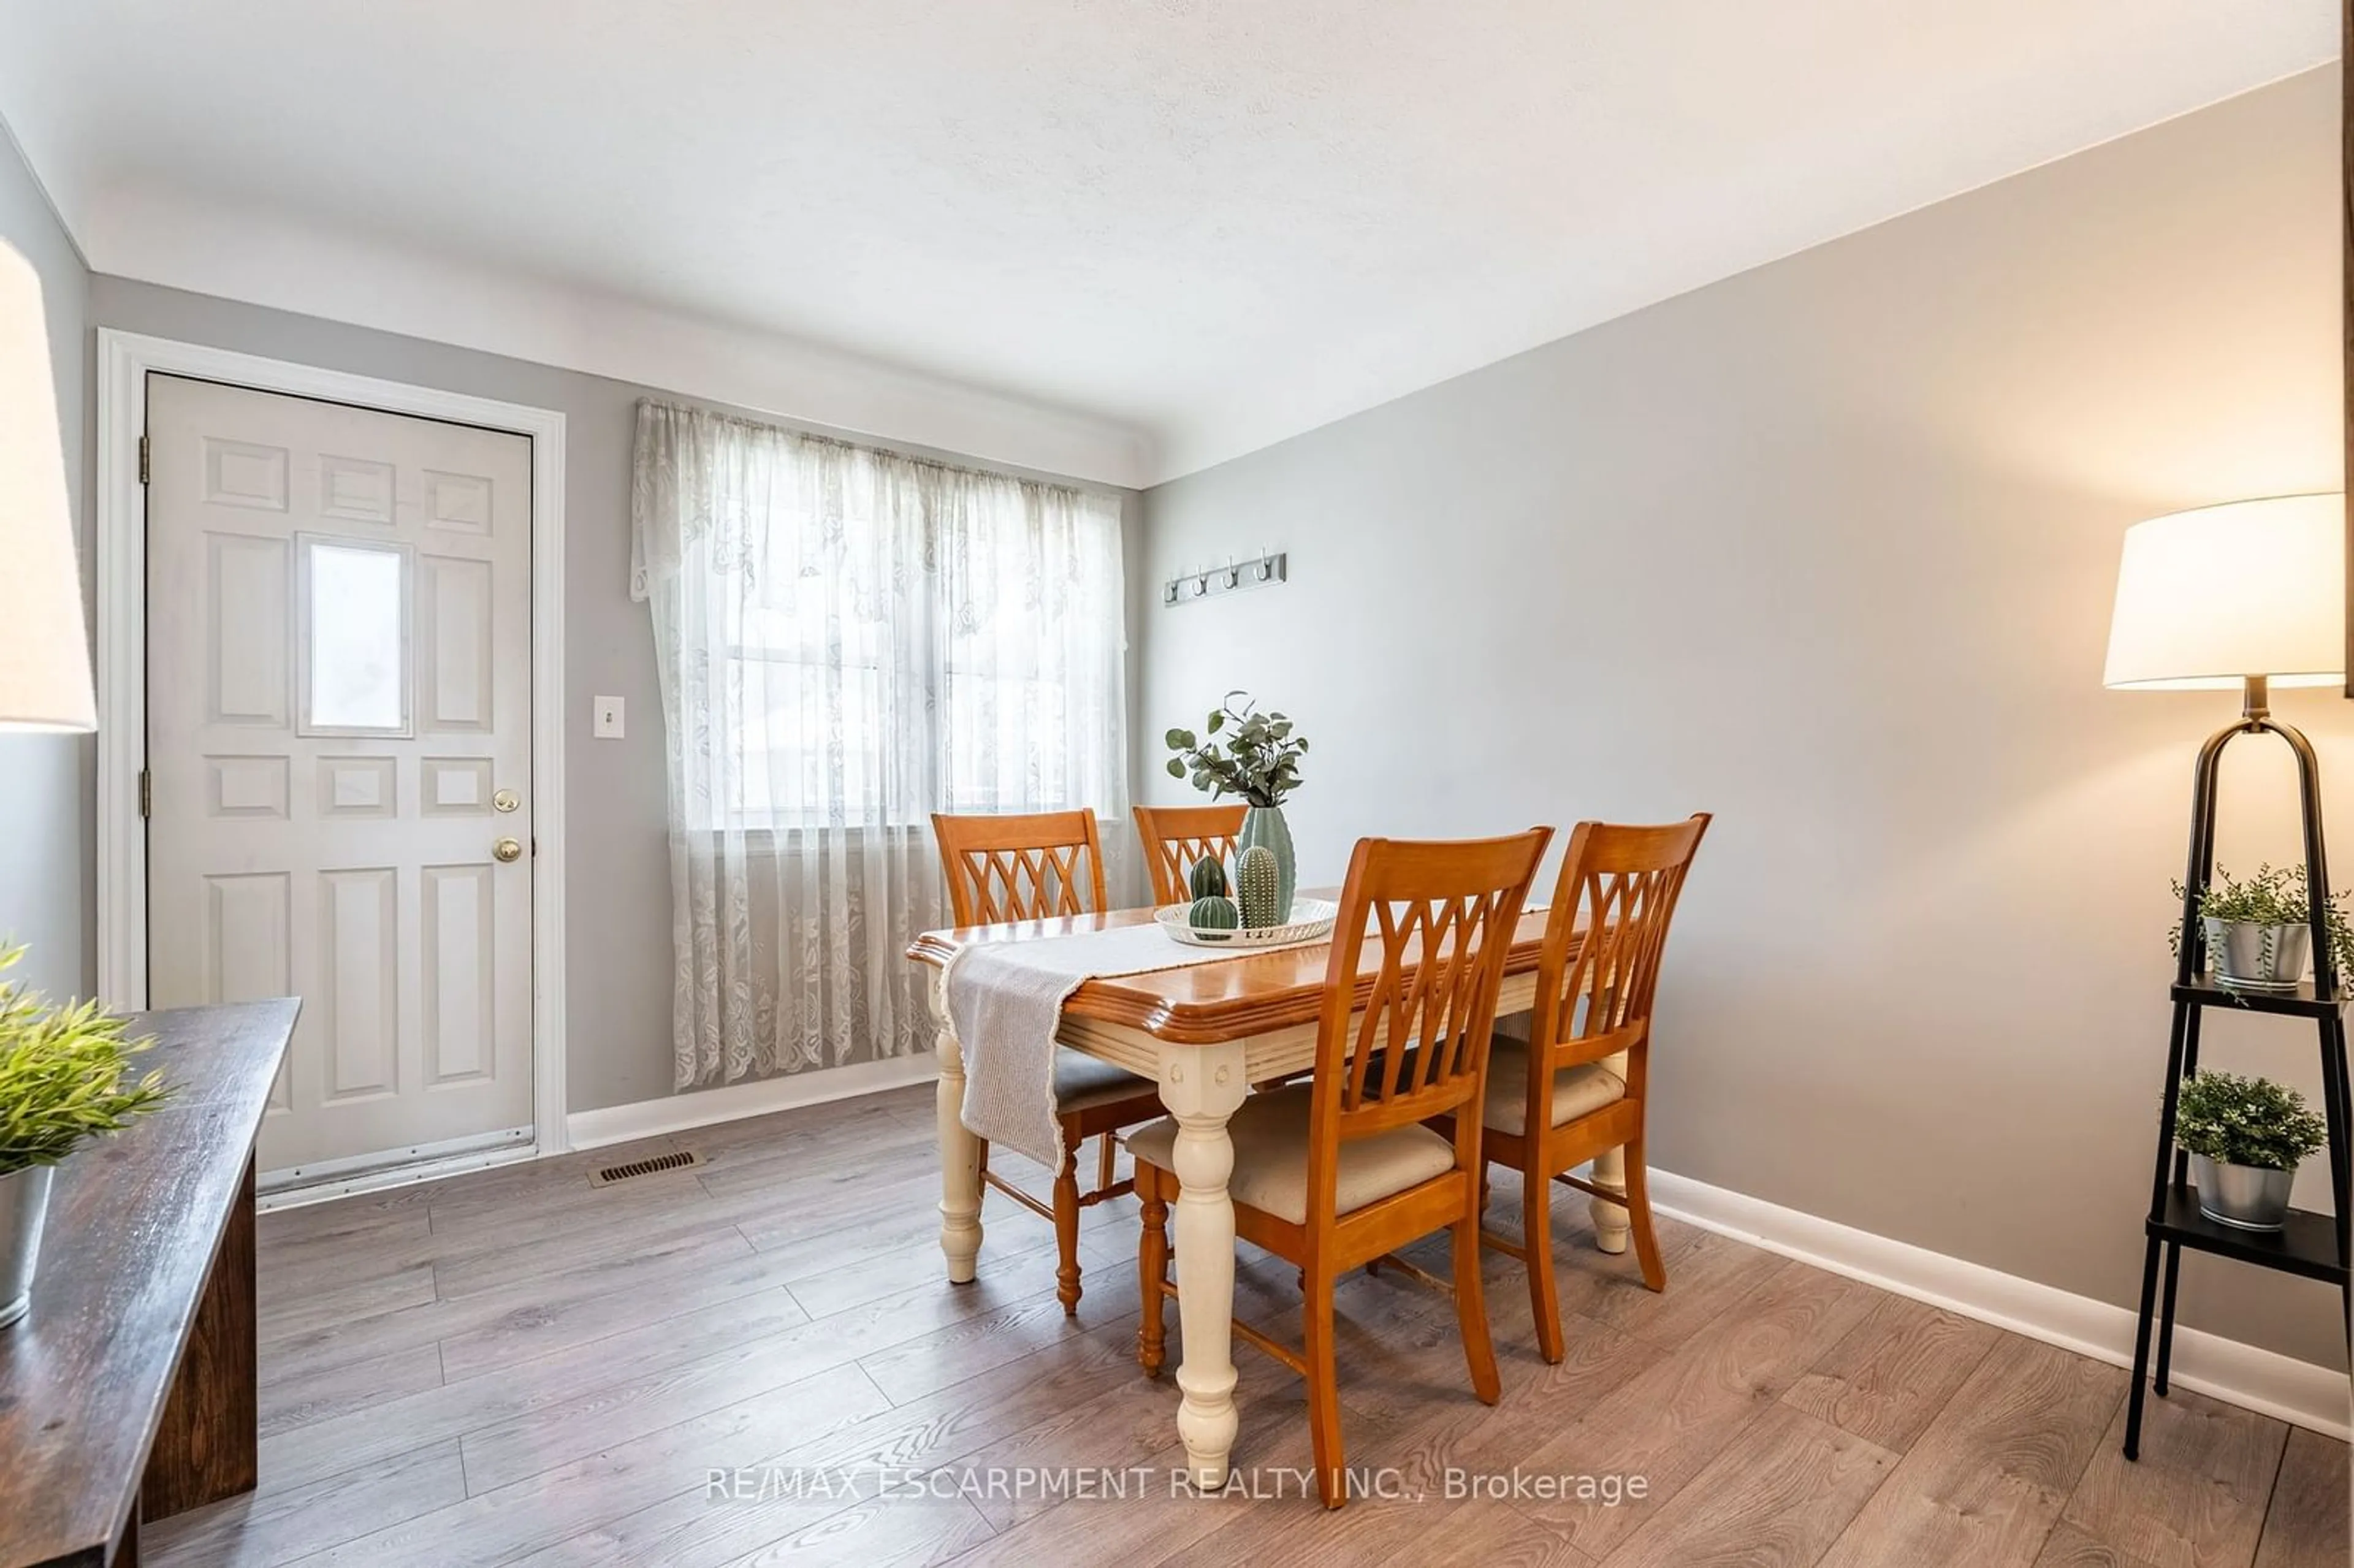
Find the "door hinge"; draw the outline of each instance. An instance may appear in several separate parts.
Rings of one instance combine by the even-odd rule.
[[[139,777],[139,814],[143,820],[152,817],[153,789],[153,779],[151,770],[143,768]]]
[[[149,484],[151,478],[151,442],[149,437],[143,434],[139,439],[138,451],[139,457],[139,482],[143,485]]]

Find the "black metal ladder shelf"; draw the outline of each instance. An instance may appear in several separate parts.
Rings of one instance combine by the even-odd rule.
[[[2243,720],[2211,737],[2200,755],[2177,977],[2171,989],[2172,1027],[2149,1213],[2124,1455],[2137,1457],[2145,1396],[2151,1388],[2163,1398],[2168,1389],[2180,1255],[2186,1248],[2336,1285],[2354,1325],[2354,1249],[2349,1249],[2349,1092],[2346,1015],[2350,999],[2336,972],[2326,918],[2328,885],[2318,796],[2317,758],[2302,733],[2270,719],[2264,682],[2251,679]],[[2316,1026],[2320,1052],[2333,1212],[2291,1211],[2283,1231],[2256,1232],[2221,1224],[2203,1215],[2188,1176],[2188,1155],[2174,1143],[2177,1114],[2182,1082],[2198,1070],[2201,1020],[2211,1007],[2307,1021]],[[2228,990],[2207,979],[2199,902],[2212,874],[2218,766],[2223,747],[2239,734],[2276,734],[2291,747],[2298,763],[2315,974],[2293,993],[2267,994]],[[2150,1366],[2155,1316],[2156,1361]]]

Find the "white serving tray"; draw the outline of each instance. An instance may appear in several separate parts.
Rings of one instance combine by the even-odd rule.
[[[1174,939],[1188,945],[1254,950],[1310,943],[1328,938],[1337,917],[1337,905],[1327,900],[1295,895],[1290,920],[1279,926],[1253,929],[1195,929],[1189,925],[1190,904],[1177,904],[1156,908],[1155,917],[1161,929]]]

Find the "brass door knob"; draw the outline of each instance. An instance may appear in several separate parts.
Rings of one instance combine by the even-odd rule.
[[[503,837],[495,842],[493,852],[495,859],[503,863],[511,863],[518,860],[523,855],[523,846],[518,841],[511,837]]]

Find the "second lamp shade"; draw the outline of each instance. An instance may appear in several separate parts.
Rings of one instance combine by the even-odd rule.
[[[0,243],[0,730],[89,730],[95,726],[92,687],[50,355],[39,280],[28,260]]]

